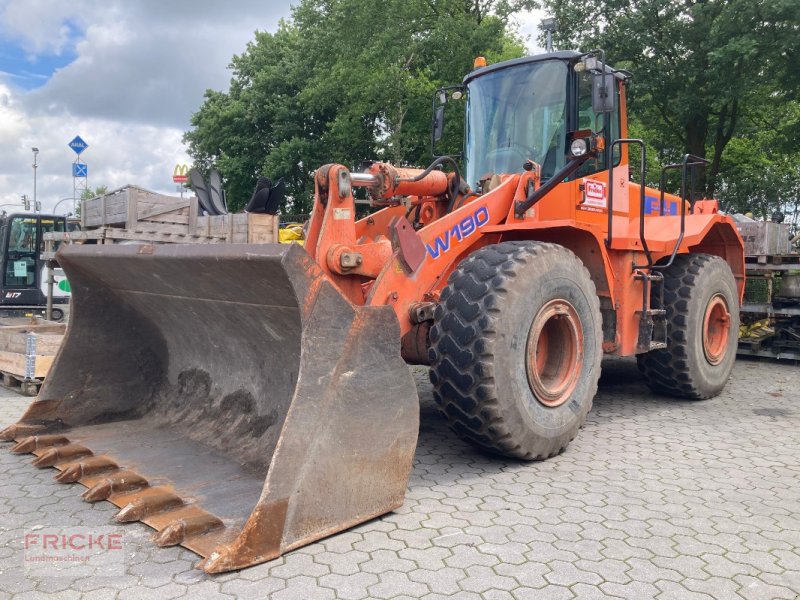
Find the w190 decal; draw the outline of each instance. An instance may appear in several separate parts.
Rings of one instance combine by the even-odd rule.
[[[437,259],[440,255],[449,251],[452,238],[460,241],[474,233],[479,228],[489,222],[489,213],[487,207],[480,207],[472,214],[466,217],[453,227],[438,236],[433,240],[433,244],[426,244],[426,249],[428,253],[433,259]]]

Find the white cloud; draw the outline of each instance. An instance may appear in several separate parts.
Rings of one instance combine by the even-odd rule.
[[[89,186],[106,185],[117,187],[131,182],[154,189],[171,191],[170,177],[175,163],[189,161],[181,141],[182,129],[113,121],[96,118],[70,118],[42,113],[26,114],[7,86],[0,85],[0,138],[3,142],[0,148],[0,204],[10,203],[18,207],[21,193],[32,195],[33,183],[32,154],[31,147],[39,147],[37,178],[38,198],[42,201],[44,209],[50,208],[62,198],[72,196],[71,164],[76,156],[67,144],[78,132],[90,145],[82,156],[89,166]],[[60,206],[67,210],[71,203],[65,202]]]
[[[72,30],[68,21],[69,17],[79,18],[72,3],[55,0],[27,0],[23,1],[11,1],[0,4],[0,22],[4,31],[9,38],[19,40],[23,48],[31,55],[46,54],[60,54],[70,41]]]
[[[74,62],[56,72],[48,84],[29,94],[32,107],[50,112],[64,110],[70,114],[185,128],[189,126],[189,116],[201,105],[203,92],[208,88],[226,89],[231,75],[226,69],[233,54],[242,52],[256,29],[274,30],[280,18],[290,14],[286,0],[248,0],[233,4],[199,3],[186,0],[161,1],[151,0],[113,4],[87,1],[83,3],[93,17],[77,47],[78,57]]]
[[[280,18],[290,15],[288,0],[242,0],[236,3],[200,2],[189,0],[139,0],[135,2],[90,0],[64,2],[60,0],[0,0],[0,36],[21,46],[31,57],[74,51],[78,58],[56,72],[43,86],[28,92],[17,90],[13,77],[0,64],[0,204],[18,204],[21,194],[33,194],[32,146],[39,147],[37,190],[44,209],[50,208],[61,198],[72,196],[71,164],[75,156],[66,144],[78,133],[90,146],[82,155],[89,166],[89,186],[118,187],[130,182],[155,190],[175,193],[171,178],[174,164],[189,161],[180,137],[189,126],[189,117],[201,105],[205,89],[227,89],[231,73],[226,69],[234,53],[242,53],[256,30],[275,30]]]
[[[537,8],[536,10],[522,11],[511,18],[513,18],[517,25],[519,33],[526,42],[527,51],[532,55],[544,52],[544,48],[538,45],[539,27],[541,20],[547,16],[545,11]]]

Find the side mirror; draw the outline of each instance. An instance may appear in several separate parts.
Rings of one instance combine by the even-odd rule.
[[[442,138],[444,134],[444,105],[439,105],[435,110],[433,122],[433,143],[439,142]]]
[[[609,113],[615,111],[614,74],[599,72],[594,74],[592,86],[592,110],[596,113]]]
[[[452,145],[454,141],[454,133],[452,125],[447,136],[445,134],[445,113],[446,107],[454,101],[465,99],[466,91],[463,86],[458,85],[440,88],[434,93],[432,107],[431,152],[433,156],[441,156],[436,150],[443,150],[437,146],[446,136],[445,145]],[[445,155],[454,155],[451,151]]]

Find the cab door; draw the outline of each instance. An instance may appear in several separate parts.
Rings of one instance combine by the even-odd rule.
[[[602,213],[606,215],[596,221],[600,223],[607,219],[609,193],[608,186],[613,185],[614,214],[627,216],[629,211],[628,200],[629,193],[627,188],[628,174],[628,165],[621,165],[621,152],[619,146],[614,146],[612,157],[614,164],[614,182],[608,182],[608,167],[605,153],[601,153],[597,158],[586,161],[577,172],[575,177],[579,182],[577,204],[578,214],[583,216],[583,220],[593,220],[588,213]],[[576,129],[599,132],[605,128],[609,137],[606,141],[607,146],[620,137],[620,99],[617,86],[616,111],[609,113],[595,113],[592,106],[592,97],[593,73],[584,71],[576,74]]]
[[[37,262],[39,254],[39,221],[35,215],[14,215],[8,220],[6,254],[3,263],[3,304],[36,305],[41,304],[38,276]]]

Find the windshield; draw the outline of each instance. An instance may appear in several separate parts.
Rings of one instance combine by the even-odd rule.
[[[547,60],[539,63],[529,63],[507,68],[479,77],[468,84],[466,170],[468,183],[474,188],[485,175],[494,173],[503,174],[522,172],[525,161],[531,159],[542,166],[542,180],[551,177],[565,162],[567,87],[567,65],[560,60]]]

